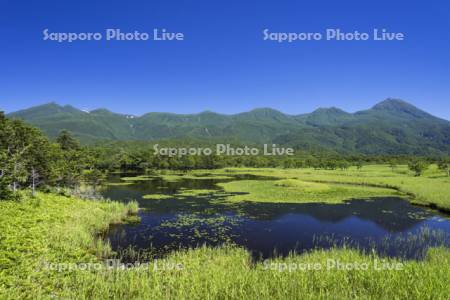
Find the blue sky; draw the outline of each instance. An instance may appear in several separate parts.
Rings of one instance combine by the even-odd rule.
[[[85,109],[104,107],[117,112],[137,114],[152,111],[167,111],[181,113],[191,113],[209,110],[225,113],[235,113],[259,107],[270,107],[292,114],[309,112],[318,107],[336,106],[351,112],[367,108],[388,97],[401,98],[437,116],[450,119],[450,5],[447,1],[333,1],[113,1],[42,1],[0,0],[0,108],[9,112],[52,101]],[[184,33],[186,40],[176,42],[138,41],[116,42],[98,41],[63,43],[44,41],[42,32],[46,27],[52,32],[103,32],[107,28],[119,28],[123,31],[151,32],[155,28]],[[322,32],[327,28],[339,28],[345,31],[371,32],[375,27],[405,33],[405,41],[306,41],[287,44],[263,40],[262,30],[266,28],[273,32]]]

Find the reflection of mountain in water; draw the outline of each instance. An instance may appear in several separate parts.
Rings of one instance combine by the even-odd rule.
[[[400,198],[376,198],[365,200],[348,200],[341,204],[308,203],[304,204],[268,203],[257,203],[245,202],[239,205],[238,209],[250,218],[260,220],[274,220],[287,213],[294,213],[307,215],[321,221],[337,223],[351,216],[355,216],[361,219],[370,221],[375,223],[387,231],[394,232],[406,230],[422,222],[422,219],[432,216],[432,213],[422,208],[413,206],[406,201]]]

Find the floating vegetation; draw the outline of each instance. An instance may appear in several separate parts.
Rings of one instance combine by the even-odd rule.
[[[177,182],[183,179],[184,179],[184,174],[158,174],[158,178],[159,177],[162,179],[167,182]]]
[[[274,182],[274,185],[277,186],[290,188],[294,188],[300,190],[308,192],[320,192],[327,191],[331,188],[330,185],[322,183],[310,182],[303,181],[296,179],[282,179],[284,180],[279,180]]]
[[[172,173],[170,174],[159,174],[158,176],[164,180],[168,182],[177,182],[183,180],[216,180],[233,179],[234,177],[224,175],[220,175],[208,173]]]
[[[109,182],[104,185],[111,186],[123,186],[132,185],[133,183],[134,182],[129,182],[130,181],[126,182]]]
[[[206,243],[216,245],[226,243],[233,243],[233,237],[237,236],[232,229],[239,225],[242,220],[236,216],[229,216],[218,214],[207,215],[195,214],[179,214],[173,219],[167,220],[161,223],[155,230],[163,230],[171,238],[174,245],[178,245],[181,239],[193,245]]]
[[[153,176],[145,175],[138,175],[140,176],[128,177],[121,177],[120,179],[124,181],[147,181],[152,180],[156,177]]]
[[[174,195],[166,194],[147,194],[142,196],[143,199],[159,200],[166,199],[173,199],[174,197]]]
[[[216,195],[214,194],[218,192],[218,190],[210,189],[194,189],[180,188],[177,193],[171,194],[155,193],[157,194],[147,194],[142,196],[143,199],[157,200],[170,199],[176,199],[180,200],[189,197],[196,197],[200,198],[205,197],[209,195]]]
[[[123,221],[125,224],[130,225],[136,225],[141,223],[141,218],[139,216],[135,215],[130,215],[126,217],[125,217]]]
[[[235,177],[222,175],[208,174],[197,174],[199,175],[193,174],[186,174],[188,175],[183,176],[183,178],[187,179],[191,179],[208,180],[212,180],[210,179],[217,180],[232,179]]]
[[[175,195],[184,197],[189,196],[197,196],[202,195],[213,194],[217,192],[219,190],[207,189],[185,189]]]

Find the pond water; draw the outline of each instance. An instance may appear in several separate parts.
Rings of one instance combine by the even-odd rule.
[[[112,225],[107,234],[113,249],[119,251],[129,248],[150,252],[153,257],[161,257],[175,250],[195,247],[202,245],[216,246],[229,243],[244,247],[250,251],[255,259],[263,259],[278,255],[286,255],[290,252],[302,253],[307,250],[337,246],[344,246],[356,247],[364,251],[375,249],[378,254],[385,256],[393,256],[408,259],[422,259],[428,247],[439,245],[450,246],[450,218],[432,210],[411,205],[406,200],[399,198],[375,198],[367,200],[348,200],[341,204],[326,204],[320,203],[298,204],[245,202],[231,203],[224,199],[224,194],[209,194],[196,196],[176,197],[175,194],[185,189],[221,189],[215,184],[231,180],[250,179],[259,180],[254,176],[238,176],[232,179],[182,179],[174,182],[166,181],[158,177],[145,181],[135,181],[129,185],[108,186],[102,192],[103,196],[114,200],[126,202],[133,200],[139,201],[141,222],[136,224]],[[159,193],[173,195],[173,198],[157,200],[143,199],[142,195]],[[120,175],[113,175],[110,182],[120,182]]]

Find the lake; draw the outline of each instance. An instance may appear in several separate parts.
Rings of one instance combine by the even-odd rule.
[[[136,224],[123,224],[111,226],[106,236],[110,241],[113,250],[133,249],[147,251],[154,257],[161,257],[175,250],[196,247],[200,245],[217,246],[228,243],[244,247],[250,251],[255,259],[264,259],[279,255],[284,256],[292,252],[299,253],[318,248],[326,249],[336,246],[354,247],[369,252],[374,249],[379,255],[409,259],[423,259],[428,247],[439,245],[450,246],[450,219],[436,211],[412,205],[406,200],[396,197],[347,200],[340,204],[309,203],[295,204],[278,203],[234,202],[226,201],[224,192],[180,197],[174,195],[181,191],[195,189],[220,190],[216,183],[234,180],[259,180],[257,176],[239,175],[229,179],[196,179],[188,178],[175,181],[168,181],[156,176],[147,180],[133,181],[128,185],[113,185],[105,187],[101,192],[104,197],[123,202],[137,200],[141,209],[139,215],[141,222]],[[168,198],[159,200],[141,198],[148,194],[165,194]],[[110,182],[121,182],[121,176],[130,176],[128,174],[110,176]]]

